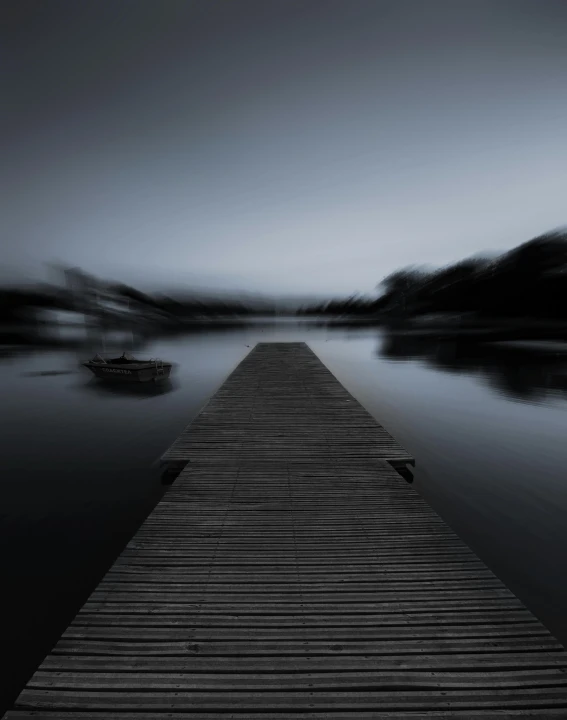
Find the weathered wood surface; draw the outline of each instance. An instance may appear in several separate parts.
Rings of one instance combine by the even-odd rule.
[[[164,718],[301,720],[406,720],[420,718],[567,718],[567,653],[545,628],[489,570],[384,459],[359,457],[355,462],[322,454],[303,463],[293,452],[291,460],[224,458],[221,452],[216,459],[200,456],[188,465],[121,554],[21,694],[7,718],[21,720],[36,718],[100,720]]]
[[[385,459],[401,465],[414,463],[414,459],[346,390],[305,343],[259,343],[238,366],[193,422],[187,427],[162,457],[162,463],[172,468],[183,468],[188,461],[217,463],[221,457],[227,461],[242,460],[281,459],[287,462],[298,460],[318,462],[321,455],[343,461]]]

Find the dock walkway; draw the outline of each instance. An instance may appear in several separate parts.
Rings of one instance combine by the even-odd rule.
[[[239,365],[194,421],[190,424],[162,457],[162,463],[179,472],[189,462],[213,462],[261,460],[292,462],[297,460],[317,462],[334,459],[345,462],[385,459],[397,467],[415,463],[414,459],[345,389],[305,343],[262,343],[257,345]]]
[[[389,461],[412,458],[391,438],[376,447],[358,442],[356,428],[349,435],[349,416],[361,431],[376,432],[366,414],[329,373],[320,383],[319,361],[304,344],[262,344],[252,351],[194,423],[203,433],[192,439],[185,434],[175,453],[191,448],[192,457],[29,682],[7,717],[11,720],[81,718],[92,720],[183,718],[187,720],[291,720],[406,720],[420,718],[567,718],[567,653],[542,625],[398,474]],[[211,428],[223,420],[227,431],[222,443]],[[263,366],[259,379],[253,371],[258,359]],[[335,437],[345,452],[342,456],[333,446]],[[289,437],[304,438],[297,448]]]

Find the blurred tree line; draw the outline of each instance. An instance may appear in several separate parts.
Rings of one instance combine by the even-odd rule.
[[[347,299],[337,299],[318,305],[302,308],[299,314],[370,315],[386,317],[407,317],[437,313],[474,314],[480,317],[524,317],[560,320],[567,320],[567,231],[554,231],[535,238],[495,258],[482,257],[466,259],[439,269],[432,270],[416,267],[407,267],[392,273],[383,279],[378,287],[383,291],[376,300],[353,296]]]
[[[173,298],[163,294],[150,295],[126,284],[101,281],[77,269],[61,268],[71,280],[66,286],[51,285],[46,283],[25,287],[0,287],[0,329],[5,333],[12,334],[12,329],[19,328],[33,329],[45,322],[45,311],[63,311],[81,313],[110,322],[126,318],[143,321],[151,325],[179,325],[192,320],[201,321],[211,318],[233,317],[258,313],[266,314],[266,308],[249,306],[238,299],[203,298],[189,295]]]
[[[41,286],[36,289],[23,289],[11,287],[7,288],[0,288],[0,325],[32,324],[36,322],[38,308],[53,309],[72,310],[72,299],[65,294],[47,286]]]
[[[163,294],[153,295],[146,294],[128,285],[120,284],[113,288],[117,299],[127,302],[129,307],[144,313],[150,312],[165,319],[180,320],[195,317],[226,317],[244,315],[254,313],[253,309],[236,299],[225,300],[212,298],[208,299],[189,296],[173,298]]]

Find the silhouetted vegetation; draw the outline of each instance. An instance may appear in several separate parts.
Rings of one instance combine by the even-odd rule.
[[[57,310],[77,315],[75,324],[104,329],[137,329],[144,333],[155,334],[181,331],[210,325],[233,324],[241,318],[275,313],[273,304],[259,301],[246,304],[238,298],[200,297],[195,294],[178,294],[175,298],[162,294],[149,294],[123,283],[113,283],[98,279],[76,268],[57,267],[65,283],[61,286],[43,284],[31,287],[10,287],[0,288],[0,342],[14,344],[22,343],[47,342],[49,334],[46,329],[59,323]]]
[[[470,258],[442,268],[433,270],[411,267],[399,270],[384,278],[380,284],[381,296],[373,300],[353,297],[344,300],[336,299],[324,304],[301,309],[300,314],[347,315],[361,315],[372,316],[379,320],[406,318],[436,314],[455,314],[484,321],[494,318],[521,318],[557,320],[567,320],[567,231],[559,231],[546,234],[524,243],[516,248],[495,258]]]
[[[37,317],[37,311],[42,308],[55,309],[71,309],[71,303],[69,297],[63,292],[57,292],[56,289],[45,286],[41,286],[35,289],[0,288],[0,325],[36,323]]]
[[[375,299],[354,295],[346,299],[333,299],[325,302],[303,307],[297,311],[297,315],[301,316],[318,315],[367,315],[374,312],[376,303]]]
[[[63,292],[49,286],[39,286],[35,288],[0,288],[0,342],[9,343],[29,342],[37,337],[39,329],[42,325],[41,310],[67,310],[71,308],[70,298]]]
[[[514,327],[538,326],[545,337],[544,325],[567,327],[567,231],[556,231],[537,237],[496,258],[473,257],[438,269],[407,267],[392,273],[383,279],[378,287],[381,293],[378,297],[354,295],[300,308],[297,314],[303,317],[317,315],[345,323],[403,325],[422,332],[425,328],[467,333],[480,328],[511,332]],[[245,302],[237,298],[206,297],[191,293],[172,295],[145,293],[127,284],[107,282],[93,277],[78,269],[60,268],[65,278],[65,286],[41,285],[31,288],[0,288],[0,342],[24,342],[38,333],[38,329],[53,321],[47,320],[45,311],[64,310],[79,313],[106,327],[139,327],[148,332],[174,332],[211,325],[229,324],[252,315],[274,314],[274,305],[264,302]]]
[[[130,308],[135,308],[141,311],[151,311],[173,320],[194,317],[238,316],[253,313],[254,309],[246,306],[240,301],[236,300],[206,299],[193,296],[179,297],[175,299],[164,294],[149,295],[127,285],[121,284],[113,287],[118,299],[127,301]]]

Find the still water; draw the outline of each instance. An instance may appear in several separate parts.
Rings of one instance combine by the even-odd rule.
[[[77,368],[78,356],[65,350],[0,358],[2,377],[1,432],[2,474],[0,518],[3,601],[2,625],[3,657],[10,658],[0,700],[0,709],[12,700],[164,491],[155,461],[258,341],[305,341],[353,395],[416,457],[414,487],[563,643],[567,645],[567,352],[560,349],[489,344],[466,347],[452,343],[387,336],[375,330],[333,330],[281,321],[277,323],[152,341],[138,353],[142,356],[157,356],[179,364],[172,385],[162,390],[142,391],[101,384]],[[41,376],[41,371],[72,371],[61,375]]]

